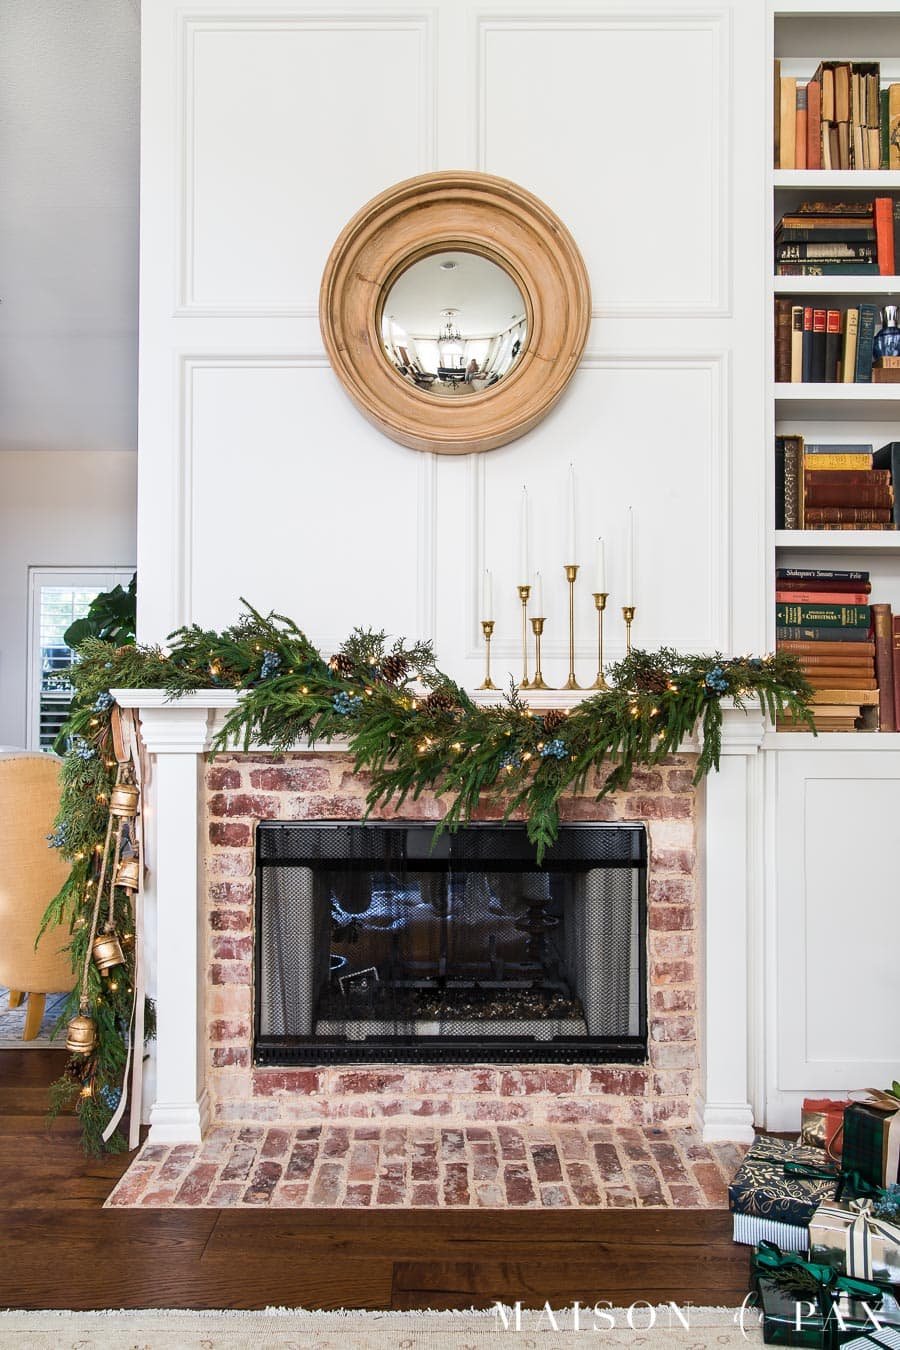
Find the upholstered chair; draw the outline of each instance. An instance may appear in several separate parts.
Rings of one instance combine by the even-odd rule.
[[[57,851],[50,848],[47,840],[58,808],[60,795],[59,776],[61,762],[56,756],[21,750],[0,750],[0,986],[8,986],[10,1007],[18,1007],[27,996],[23,1040],[33,1039],[40,1029],[47,993],[67,991],[74,985],[69,954],[61,950],[69,940],[68,926],[48,928],[35,949],[35,941],[46,906],[64,883],[69,869]]]

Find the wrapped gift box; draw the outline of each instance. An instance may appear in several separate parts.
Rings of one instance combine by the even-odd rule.
[[[729,1188],[729,1206],[733,1215],[733,1235],[735,1241],[754,1245],[764,1239],[775,1242],[782,1250],[803,1251],[808,1245],[808,1228],[811,1217],[820,1204],[833,1200],[836,1192],[837,1175],[828,1178],[798,1176],[785,1169],[785,1163],[798,1164],[820,1171],[828,1167],[823,1151],[760,1135],[753,1143]]]
[[[819,1300],[812,1296],[801,1298],[781,1288],[773,1277],[753,1262],[752,1266],[762,1319],[763,1339],[766,1344],[807,1347],[813,1350],[834,1350],[838,1347],[872,1345],[895,1346],[900,1350],[900,1340],[883,1339],[900,1336],[900,1307],[891,1292],[883,1291],[879,1300],[868,1301],[843,1295],[839,1300],[840,1320],[827,1319],[825,1310],[830,1300],[825,1293]]]
[[[833,1202],[819,1206],[812,1218],[809,1229],[811,1261],[829,1264],[859,1279],[900,1283],[900,1227],[874,1215],[871,1199],[847,1203]]]
[[[845,1111],[842,1166],[849,1173],[855,1172],[873,1186],[884,1187],[900,1180],[900,1102],[885,1093],[872,1093],[873,1101],[852,1103]]]

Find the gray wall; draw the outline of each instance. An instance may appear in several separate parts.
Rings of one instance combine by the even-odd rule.
[[[28,566],[124,566],[135,561],[136,497],[137,320],[140,0],[0,0],[0,339],[0,744],[25,744]]]

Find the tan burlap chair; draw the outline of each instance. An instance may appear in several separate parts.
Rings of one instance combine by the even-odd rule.
[[[23,1039],[32,1040],[40,1029],[47,993],[66,991],[73,987],[74,979],[68,953],[61,951],[69,939],[68,927],[48,929],[35,950],[35,940],[46,906],[66,879],[68,868],[56,850],[50,848],[47,841],[59,803],[59,759],[51,755],[21,750],[0,750],[0,985],[8,987],[10,1007],[17,1007],[28,997]]]

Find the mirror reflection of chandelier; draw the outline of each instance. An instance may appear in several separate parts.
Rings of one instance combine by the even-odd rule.
[[[440,312],[444,323],[440,331],[438,339],[438,348],[441,365],[448,369],[457,369],[462,367],[465,349],[460,332],[454,321],[459,311],[455,309],[446,309]]]

